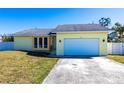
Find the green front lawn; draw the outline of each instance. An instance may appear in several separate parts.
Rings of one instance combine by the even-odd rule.
[[[13,51],[1,51],[0,54],[0,83],[42,83],[42,82],[44,79],[48,74],[52,68],[57,62],[58,59],[56,58],[39,57],[28,55],[27,56],[27,52]]]
[[[114,60],[121,63],[124,63],[124,55],[108,55],[107,58]]]

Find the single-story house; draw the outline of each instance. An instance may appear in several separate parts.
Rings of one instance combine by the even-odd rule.
[[[49,52],[57,55],[58,56],[76,56],[80,55],[87,56],[98,56],[107,55],[107,39],[108,31],[109,29],[100,25],[101,24],[68,24],[66,25],[58,25],[56,28],[52,29],[38,29],[38,28],[21,31],[14,34],[14,44],[15,50],[21,50],[34,51]]]

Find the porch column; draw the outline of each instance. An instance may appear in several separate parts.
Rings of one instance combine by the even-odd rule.
[[[37,48],[39,48],[39,37],[37,37]]]

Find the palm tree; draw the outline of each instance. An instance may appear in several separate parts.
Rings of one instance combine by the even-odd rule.
[[[99,24],[100,24],[105,27],[110,25],[111,24],[111,20],[112,19],[103,17],[99,20]]]

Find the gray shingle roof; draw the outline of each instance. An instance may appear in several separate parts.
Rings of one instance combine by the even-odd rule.
[[[53,29],[40,29],[36,28],[34,29],[30,29],[18,32],[14,33],[13,36],[48,36],[49,34],[52,30]]]
[[[101,24],[69,24],[65,25],[60,25],[58,26],[54,29],[40,29],[36,28],[34,29],[30,29],[18,32],[14,33],[13,36],[47,36],[51,33],[62,32],[67,32],[71,31],[69,32],[83,31],[108,31],[109,29],[100,25]]]
[[[108,31],[108,28],[104,27],[99,24],[68,24],[66,25],[60,25],[55,28],[53,32],[52,30],[53,34],[55,32],[60,32],[73,31]]]

